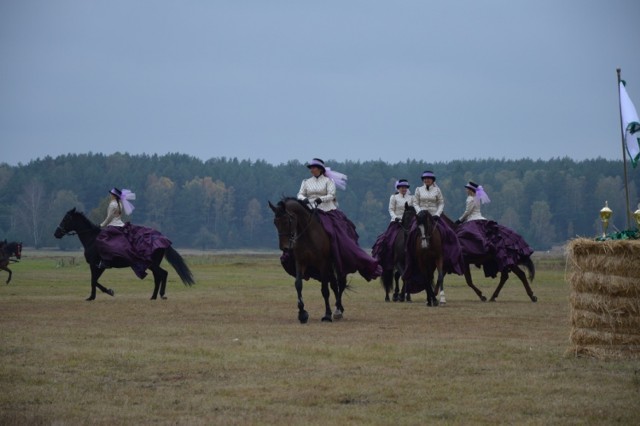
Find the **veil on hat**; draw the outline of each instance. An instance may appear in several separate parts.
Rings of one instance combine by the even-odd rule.
[[[475,199],[476,203],[483,204],[489,203],[491,201],[487,194],[481,185],[477,185],[479,186],[476,188],[476,192]]]
[[[325,167],[325,175],[329,178],[335,183],[337,187],[343,190],[346,190],[347,180],[348,179],[347,175],[332,170],[328,167]]]
[[[125,212],[127,215],[131,215],[131,214],[135,208],[131,202],[130,201],[130,200],[134,200],[136,199],[136,195],[128,189],[122,189],[121,191],[121,195],[120,199],[122,202]]]

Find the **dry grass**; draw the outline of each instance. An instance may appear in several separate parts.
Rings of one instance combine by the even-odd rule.
[[[80,260],[62,256],[38,257],[26,251],[24,261],[14,266],[14,280],[0,288],[0,424],[409,424],[578,424],[635,423],[640,415],[640,366],[637,361],[604,361],[566,356],[570,331],[569,291],[562,261],[541,260],[533,288],[540,302],[531,304],[518,280],[512,276],[496,303],[481,303],[460,277],[446,277],[447,307],[425,308],[423,295],[416,296],[413,304],[385,303],[381,286],[353,276],[345,304],[345,320],[321,324],[324,307],[317,282],[305,282],[305,301],[311,316],[309,325],[298,324],[294,280],[283,272],[276,254],[260,254],[188,256],[198,283],[185,289],[171,270],[167,301],[150,301],[152,282],[138,280],[130,270],[109,270],[100,281],[116,290],[115,299],[100,293],[96,302],[83,301],[88,294],[88,267]],[[492,292],[498,281],[482,279],[478,271],[473,276],[486,294]]]
[[[624,359],[635,358],[640,359],[640,279],[640,262],[640,241],[632,240],[597,241],[581,238],[570,241],[567,246],[568,280],[570,285],[571,319],[572,328],[571,333],[572,351],[604,359],[620,358]]]

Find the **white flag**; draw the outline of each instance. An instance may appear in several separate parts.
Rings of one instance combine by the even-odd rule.
[[[622,124],[624,135],[626,149],[634,168],[635,167],[640,159],[640,121],[636,110],[627,93],[623,82],[621,80],[619,84],[620,98],[620,104]]]

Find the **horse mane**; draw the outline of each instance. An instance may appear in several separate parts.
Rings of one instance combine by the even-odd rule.
[[[308,211],[308,210],[304,202],[296,197],[288,196],[282,196],[281,200],[277,203],[279,208],[281,206],[284,211],[286,204],[290,202],[294,202],[300,205],[304,210],[304,211]]]
[[[84,212],[78,211],[74,209],[73,210],[69,212],[76,216],[81,218],[91,229],[99,231],[101,228],[87,217]]]

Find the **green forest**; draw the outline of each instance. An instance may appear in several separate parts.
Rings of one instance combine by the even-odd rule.
[[[303,179],[310,177],[304,162],[294,160],[275,165],[262,161],[241,160],[234,158],[213,158],[206,161],[179,153],[163,155],[95,154],[90,153],[48,157],[13,166],[0,162],[0,239],[19,240],[26,246],[76,249],[81,246],[77,238],[54,239],[53,232],[67,210],[76,207],[97,224],[104,220],[111,187],[126,188],[136,193],[135,212],[125,220],[160,230],[178,247],[201,249],[277,249],[277,236],[268,202],[275,203],[284,196],[295,196]],[[325,157],[326,166],[349,176],[347,190],[338,190],[339,207],[356,225],[362,247],[371,248],[376,236],[385,230],[389,221],[388,202],[398,178],[407,178],[411,184],[411,192],[421,184],[420,175],[425,170],[433,170],[445,198],[445,214],[455,219],[464,211],[466,194],[464,186],[469,180],[482,184],[492,201],[482,207],[484,216],[511,228],[522,235],[536,251],[547,250],[577,236],[592,237],[602,232],[599,212],[606,202],[614,212],[608,231],[627,229],[627,224],[623,161],[599,159],[577,161],[567,158],[532,160],[479,159],[431,163],[427,161],[408,160],[393,164],[382,161],[334,161]],[[628,167],[629,210],[635,211],[639,202],[637,170]]]

